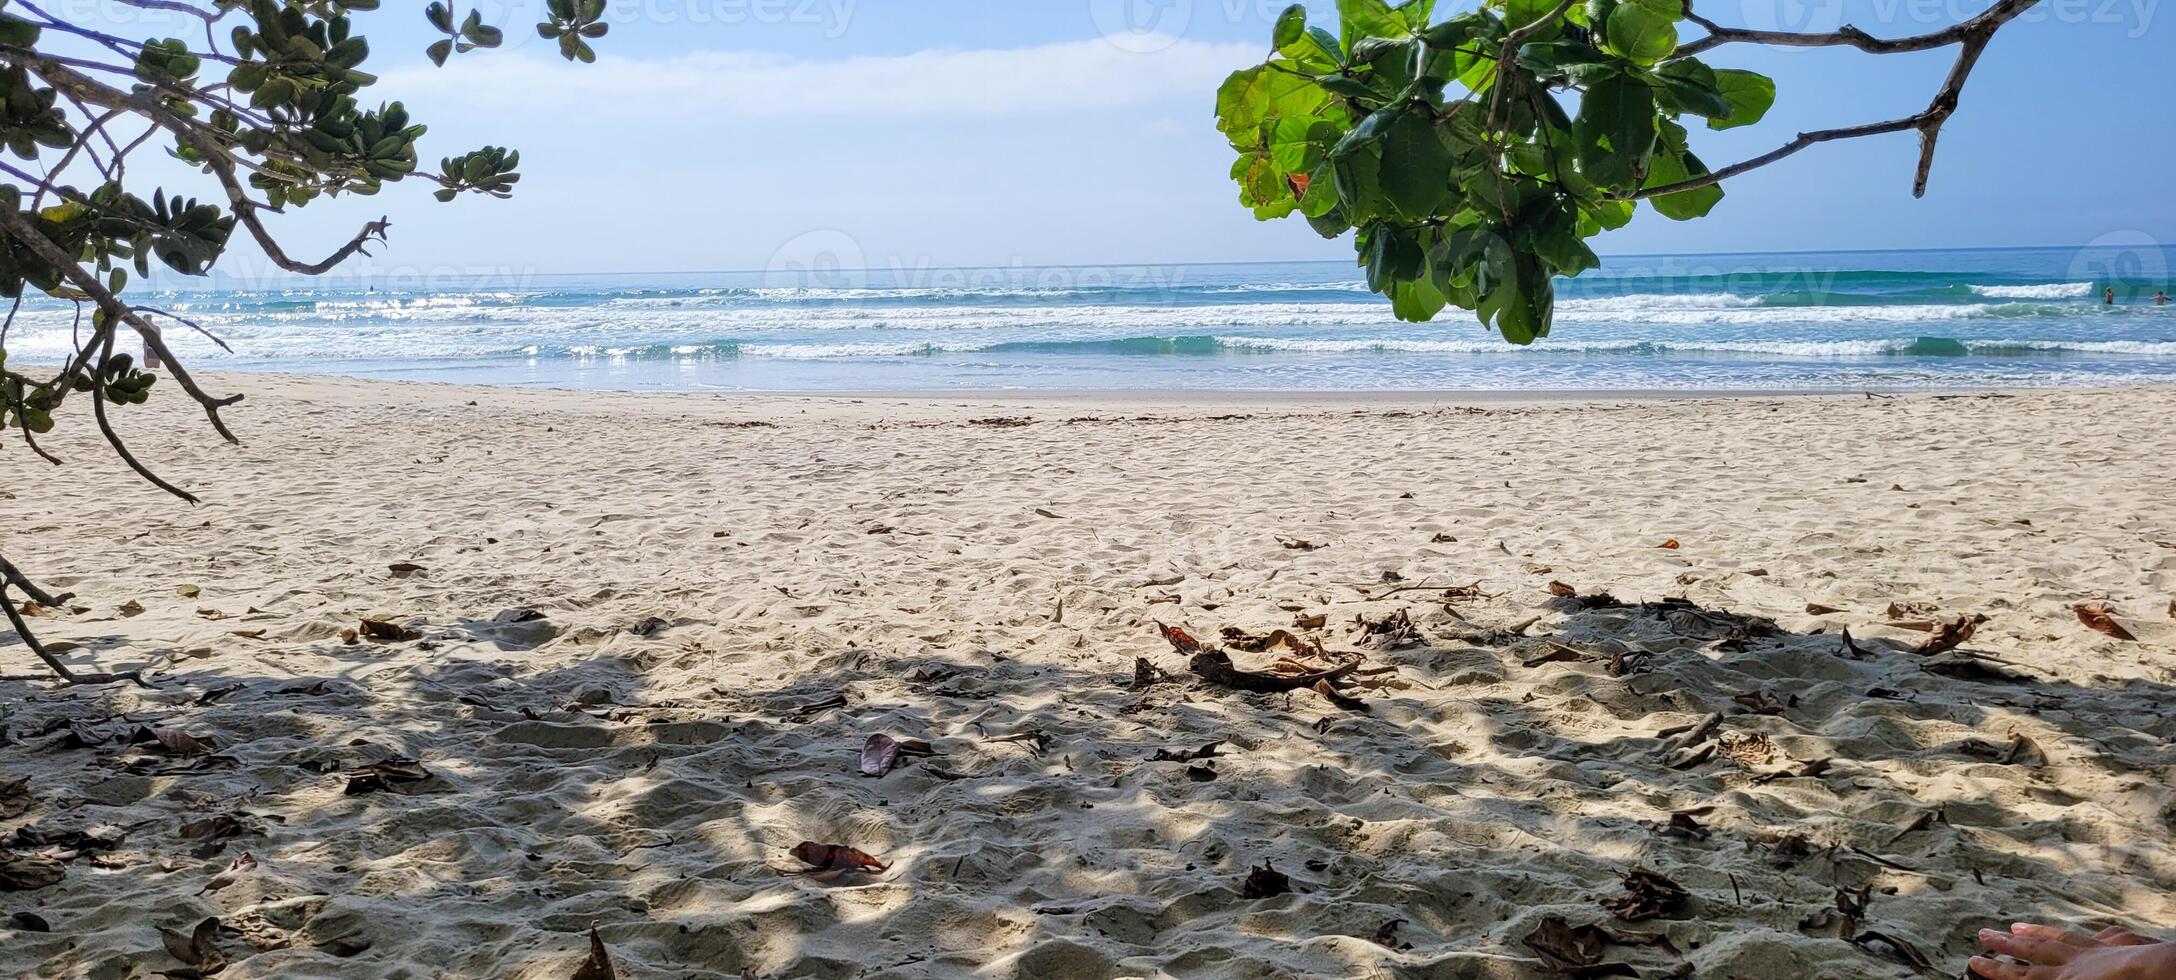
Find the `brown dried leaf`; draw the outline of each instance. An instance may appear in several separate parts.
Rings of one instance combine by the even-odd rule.
[[[218,891],[237,883],[244,876],[258,868],[258,862],[252,854],[245,852],[207,882],[198,894],[203,894]]]
[[[185,757],[207,754],[217,750],[217,744],[209,738],[192,735],[177,729],[161,729],[139,728],[129,741],[136,743],[154,742],[168,755]]]
[[[0,852],[0,891],[34,891],[58,883],[65,875],[65,870],[60,861],[41,855],[5,852]]]
[[[1292,889],[1289,877],[1275,870],[1271,862],[1265,861],[1264,865],[1258,868],[1251,868],[1241,887],[1241,898],[1251,900],[1277,896],[1290,893]]]
[[[1887,618],[1893,620],[1927,619],[1935,616],[1939,609],[1934,604],[1920,601],[1897,601],[1889,604],[1886,611]]]
[[[1544,965],[1554,972],[1570,972],[1598,964],[1603,957],[1606,938],[1599,929],[1591,925],[1573,928],[1560,916],[1551,915],[1544,918],[1535,929],[1520,941],[1543,959]]]
[[[791,851],[793,856],[810,866],[811,870],[819,872],[844,871],[867,873],[880,873],[889,870],[890,866],[862,851],[846,845],[826,844],[804,841],[794,847]]]
[[[428,570],[423,566],[409,562],[400,562],[389,565],[389,570],[394,577],[403,578]]]
[[[1577,596],[1578,592],[1576,588],[1561,581],[1551,581],[1546,588],[1554,597],[1569,598]]]
[[[1976,631],[1979,621],[1978,617],[1966,615],[1953,620],[1936,624],[1928,639],[1918,647],[1917,652],[1923,655],[1939,654],[1953,649],[1970,639]]]
[[[1675,539],[1670,539],[1659,545],[1657,547],[1664,550],[1677,550],[1681,548],[1680,542]]]
[[[2102,601],[2077,603],[2072,609],[2082,624],[2096,631],[2124,641],[2136,641],[2136,637],[2114,618],[2115,610],[2112,604]],[[2176,610],[2176,604],[2172,604],[2172,610]]]
[[[1162,635],[1174,648],[1178,653],[1189,656],[1202,652],[1207,648],[1181,628],[1159,623],[1157,625]]]
[[[358,795],[381,791],[404,795],[415,795],[427,789],[436,777],[417,761],[412,759],[394,759],[364,766],[348,773],[349,779],[344,791],[345,795]]]
[[[1160,683],[1168,682],[1173,679],[1170,674],[1157,667],[1146,658],[1136,657],[1134,679],[1131,687],[1135,690],[1143,690]]]
[[[1295,550],[1305,552],[1313,552],[1327,546],[1302,539],[1290,539],[1279,537],[1277,541],[1285,550]]]
[[[1817,603],[1808,603],[1805,609],[1806,614],[1816,616],[1824,616],[1845,611],[1839,608]]]
[[[1695,840],[1707,840],[1713,832],[1699,822],[1694,811],[1678,811],[1671,814],[1667,823],[1657,825],[1657,833],[1663,836],[1680,837]]]
[[[572,976],[571,980],[617,980],[617,975],[607,951],[594,924],[589,935],[589,955]]]
[[[927,741],[910,739],[898,740],[884,734],[873,734],[867,741],[861,753],[860,768],[864,776],[881,777],[893,769],[900,756],[931,756],[935,754],[933,746]]]
[[[1209,743],[1197,749],[1182,751],[1174,751],[1167,749],[1157,749],[1148,761],[1157,762],[1189,762],[1216,757],[1218,749],[1225,744],[1222,740]]]
[[[1327,613],[1320,613],[1309,615],[1296,615],[1293,627],[1301,629],[1321,629],[1326,627],[1328,619]]]
[[[10,782],[0,782],[0,819],[11,819],[25,813],[34,802],[29,790],[27,777]]]
[[[1368,713],[1370,710],[1366,703],[1357,698],[1347,695],[1336,689],[1329,678],[1315,682],[1311,689],[1328,700],[1335,706],[1344,710],[1359,713]]]
[[[185,965],[183,969],[166,971],[165,975],[180,980],[195,980],[217,974],[228,965],[225,956],[217,949],[216,940],[220,925],[218,918],[206,918],[187,936],[169,929],[160,929],[163,944],[168,953]]]
[[[178,828],[178,834],[187,839],[205,841],[216,841],[238,836],[251,831],[250,826],[236,816],[229,814],[220,814],[185,823]]]
[[[1668,877],[1643,867],[1636,866],[1622,875],[1626,895],[1601,902],[1603,906],[1627,921],[1638,921],[1674,913],[1682,908],[1689,896],[1687,891]]]
[[[374,640],[386,642],[404,642],[418,639],[419,635],[404,626],[386,620],[376,619],[361,619],[359,629],[359,635]]]

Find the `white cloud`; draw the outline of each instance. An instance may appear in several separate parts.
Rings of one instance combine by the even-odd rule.
[[[519,107],[555,111],[608,107],[615,116],[767,117],[908,114],[974,115],[1117,107],[1179,98],[1203,100],[1230,71],[1259,61],[1264,52],[1255,44],[1216,44],[1179,40],[1148,54],[1130,52],[1099,38],[1006,50],[928,50],[903,55],[863,56],[827,61],[750,52],[710,51],[660,58],[604,58],[594,65],[574,65],[540,55],[484,52],[461,58],[441,70],[425,66],[389,72],[382,92],[430,92],[430,103],[488,110]]]

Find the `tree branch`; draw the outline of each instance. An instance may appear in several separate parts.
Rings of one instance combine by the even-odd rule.
[[[1832,33],[1801,33],[1724,27],[1688,9],[1685,17],[1710,32],[1707,36],[1681,46],[1672,54],[1672,59],[1689,57],[1728,43],[1753,43],[1771,46],[1804,47],[1849,46],[1868,53],[1887,54],[1923,51],[1961,43],[1972,34],[2006,22],[2036,4],[2039,0],[2003,0],[1975,17],[1938,31],[1895,39],[1876,38],[1848,23]]]
[[[1914,130],[1921,135],[1921,152],[1912,189],[1915,197],[1925,196],[1940,130],[1958,108],[1963,87],[1984,50],[1999,29],[2036,4],[2039,0],[2003,0],[1980,15],[1942,31],[1891,42],[1875,40],[1852,28],[1832,34],[1781,34],[1777,36],[1796,40],[1768,40],[1773,33],[1714,27],[1710,22],[1688,13],[1689,18],[1723,34],[1710,34],[1710,38],[1803,46],[1850,45],[1878,53],[1925,50],[1954,44],[1961,46],[1955,62],[1927,109],[1908,117],[1863,125],[1800,133],[1794,139],[1771,152],[1684,181],[1642,189],[1621,199],[1640,200],[1712,186],[1737,175],[1772,164],[1817,143]],[[1715,45],[1698,42],[1679,49],[1679,58]],[[1862,38],[1878,47],[1867,47],[1846,38]]]
[[[48,607],[60,607],[73,598],[73,593],[64,593],[56,596],[45,591],[33,583],[3,556],[0,556],[0,583],[14,588],[21,592],[32,601]]]
[[[109,444],[129,467],[147,482],[190,504],[200,503],[199,498],[179,488],[156,474],[135,457],[112,427],[106,409],[107,397],[104,378],[105,365],[112,358],[113,332],[110,324],[101,330],[99,361],[91,369],[93,415],[97,425]]]
[[[21,213],[7,208],[0,208],[0,231],[21,242],[62,273],[72,285],[95,301],[111,323],[124,323],[137,331],[147,345],[157,353],[176,382],[202,407],[214,429],[230,443],[240,443],[221,418],[218,410],[243,400],[240,395],[217,398],[203,391],[166,346],[157,328],[127,304],[118,299],[97,277],[83,269],[77,261],[31,226]]]
[[[67,685],[99,684],[129,681],[144,687],[153,686],[142,679],[140,670],[112,673],[76,674],[52,654],[33,634],[12,600],[6,594],[6,587],[21,587],[28,583],[20,583],[18,575],[10,574],[0,585],[0,609],[4,609],[6,618],[22,642]],[[25,595],[45,605],[30,588],[23,588]]]

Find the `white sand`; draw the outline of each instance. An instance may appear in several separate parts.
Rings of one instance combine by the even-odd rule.
[[[10,444],[0,458],[0,551],[88,611],[33,620],[79,666],[156,668],[157,690],[0,684],[0,780],[29,779],[30,808],[0,827],[127,833],[116,851],[76,855],[59,885],[0,895],[0,975],[123,978],[176,968],[157,931],[220,918],[224,977],[570,977],[594,922],[627,977],[1526,977],[1541,969],[1521,940],[1546,916],[1666,933],[1676,949],[1609,947],[1648,977],[1851,978],[1917,975],[1817,921],[1841,887],[1872,887],[1860,932],[1900,938],[1954,977],[1979,928],[2023,918],[2176,930],[2176,622],[2176,390],[2056,393],[1997,398],[1662,400],[1441,409],[1425,398],[942,399],[643,396],[226,377],[244,447],[220,447],[170,392],[121,418],[142,456],[208,502],[191,510],[138,483],[77,430],[52,445],[75,462],[54,472]],[[1250,696],[1196,685],[1153,624],[1267,630],[1319,612],[1324,643],[1391,666],[1352,715],[1312,693]],[[2016,663],[2024,683],[1955,680],[1923,671],[1919,632],[1884,626],[1892,600],[1989,617],[1965,649]],[[1624,924],[1599,906],[1634,864],[1664,872],[1692,893],[1677,917]],[[1683,595],[1707,610],[1773,617],[1782,634],[1730,639],[1732,621],[1681,610],[1578,610],[1548,593],[1552,580],[1634,602]],[[172,759],[144,746],[58,747],[70,719],[94,736],[145,725],[215,738],[216,756]],[[856,845],[893,865],[884,876],[782,877],[800,840]],[[425,795],[343,795],[343,770],[400,755],[438,774]],[[857,775],[858,747],[874,732],[932,740],[941,753],[874,780]],[[1669,769],[1655,733],[1725,712],[1711,760]],[[1423,642],[1389,649],[1363,645],[1354,620],[1405,610]],[[338,633],[375,614],[411,624],[423,642],[343,644]],[[2070,611],[2082,599],[2111,600],[2138,642],[2089,632]],[[1290,875],[1296,894],[1243,900],[1240,883],[1265,860]],[[1224,741],[1209,782],[1149,755]],[[1443,604],[1440,587],[1366,600],[1389,573],[1412,586],[1478,585],[1488,596]],[[1658,835],[1652,825],[1693,807],[1712,838]],[[183,827],[234,814],[243,833],[206,845]],[[1142,655],[1182,680],[1130,691]],[[1763,690],[1783,713],[1747,714],[1732,697]],[[840,692],[848,704],[795,721],[794,708]],[[1554,641],[1597,658],[1541,663]],[[257,866],[199,893],[244,852]],[[1824,759],[1823,775],[1754,780]],[[21,910],[51,922],[44,935],[3,917]],[[1803,833],[1805,855],[1760,842]],[[1841,655],[1845,626],[1870,658]],[[34,666],[10,644],[6,673]],[[494,623],[523,607],[544,622]]]

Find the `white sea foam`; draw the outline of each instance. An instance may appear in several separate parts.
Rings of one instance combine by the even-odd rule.
[[[2096,284],[2088,282],[2021,285],[1968,285],[1968,289],[1975,294],[1983,297],[2001,299],[2056,299],[2085,297],[2093,294]]]

